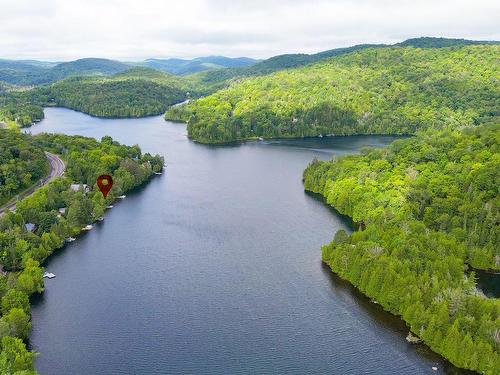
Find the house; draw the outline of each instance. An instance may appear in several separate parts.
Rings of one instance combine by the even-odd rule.
[[[91,190],[90,189],[87,184],[71,184],[70,187],[71,190],[75,192],[82,191],[85,193],[87,193]]]
[[[58,211],[60,215],[65,215],[66,213],[66,207],[61,207],[63,208],[59,208]]]
[[[35,224],[31,223],[26,223],[25,225],[25,229],[29,232],[34,232],[36,228]]]

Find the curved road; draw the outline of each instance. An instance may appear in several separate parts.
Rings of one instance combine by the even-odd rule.
[[[25,191],[19,194],[19,199],[22,199],[30,195],[42,186],[46,185],[50,181],[57,177],[62,176],[65,170],[65,165],[63,161],[56,155],[49,152],[44,152],[50,164],[51,169],[49,175],[45,179],[41,180],[41,183],[36,185]],[[14,210],[18,199],[14,198],[7,203],[0,207],[0,214],[1,216],[6,209]]]

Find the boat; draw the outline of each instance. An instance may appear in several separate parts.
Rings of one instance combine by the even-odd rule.
[[[73,237],[69,237],[64,240],[69,243],[74,241],[77,239]]]
[[[154,172],[155,175],[162,175],[162,172]]]
[[[90,224],[82,228],[82,231],[89,231],[94,227]]]
[[[43,278],[47,278],[51,279],[56,277],[56,275],[52,273],[48,272],[46,272],[43,274]]]
[[[414,335],[410,332],[409,332],[406,338],[406,341],[413,344],[416,344],[421,342],[421,340],[418,336]]]
[[[258,137],[258,138],[259,141],[263,141],[265,139],[262,137]]]
[[[123,199],[127,196],[125,195],[121,195],[117,197],[120,199]]]
[[[434,366],[433,365],[432,370],[437,371],[438,369],[438,368]]]
[[[111,209],[115,206],[112,205],[109,205],[108,204],[107,209]]]
[[[104,217],[100,217],[96,220],[100,222],[104,220]]]
[[[318,137],[321,138],[324,136],[321,134],[319,134]]]

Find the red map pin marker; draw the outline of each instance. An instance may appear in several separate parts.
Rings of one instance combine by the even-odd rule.
[[[97,179],[97,184],[99,189],[105,198],[107,197],[108,193],[112,187],[113,183],[113,181],[110,175],[100,175]]]

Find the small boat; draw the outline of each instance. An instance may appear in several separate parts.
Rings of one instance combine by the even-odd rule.
[[[89,231],[94,227],[90,224],[82,228],[82,231]]]
[[[318,137],[321,138],[324,136],[321,134],[319,134]]]
[[[70,243],[76,240],[77,239],[73,237],[69,237],[64,240],[69,243]]]
[[[43,274],[43,278],[47,278],[51,279],[56,277],[56,275],[52,273],[46,272]]]
[[[154,172],[155,175],[162,175],[162,172]]]
[[[108,204],[107,209],[111,209],[115,206],[112,205],[109,205]]]
[[[421,342],[421,339],[417,336],[414,335],[410,332],[409,332],[406,338],[406,341],[413,344],[416,344]]]
[[[104,217],[100,217],[96,220],[100,222],[104,220]]]
[[[121,195],[117,197],[120,199],[123,199],[127,196],[125,195]]]
[[[265,139],[262,137],[258,137],[258,138],[259,141],[263,141]]]
[[[438,369],[438,368],[434,366],[433,365],[432,370],[437,371]]]

